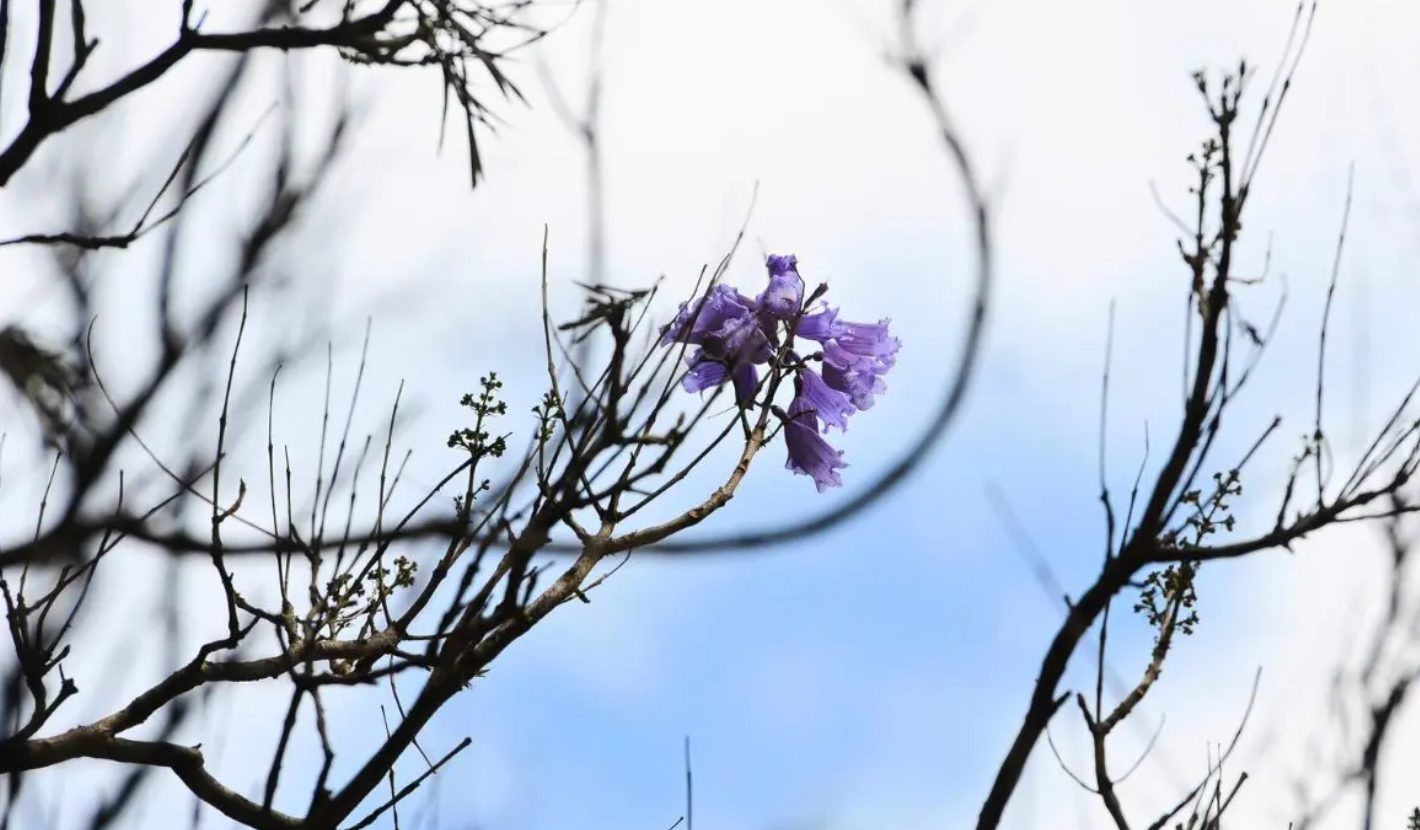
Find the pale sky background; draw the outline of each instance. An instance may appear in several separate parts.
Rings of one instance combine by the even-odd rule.
[[[1044,650],[1061,616],[1031,577],[985,494],[997,485],[1071,592],[1084,589],[1101,555],[1096,476],[1098,389],[1109,303],[1117,304],[1108,470],[1117,495],[1126,493],[1150,429],[1155,460],[1177,427],[1183,295],[1187,278],[1149,184],[1177,211],[1187,206],[1185,157],[1208,133],[1190,71],[1253,62],[1255,107],[1280,53],[1295,7],[1291,0],[1169,0],[1165,2],[1002,0],[926,4],[921,40],[940,47],[935,76],[990,185],[997,213],[998,285],[980,380],[949,437],[894,497],[837,531],[771,552],[684,561],[635,560],[583,604],[565,607],[494,663],[489,678],[450,704],[424,737],[432,757],[469,735],[475,742],[416,803],[439,802],[441,828],[668,828],[682,811],[681,739],[692,738],[699,828],[969,828],[1021,718]],[[608,0],[604,121],[609,278],[634,287],[664,274],[673,297],[726,251],[759,183],[745,247],[728,276],[748,294],[759,289],[759,252],[796,252],[809,283],[826,280],[847,318],[891,317],[904,349],[877,407],[831,440],[846,450],[845,491],[820,496],[771,449],[704,534],[767,525],[823,509],[870,480],[930,416],[959,345],[973,270],[959,186],[914,89],[883,59],[895,38],[894,5],[874,0]],[[483,143],[488,179],[470,193],[458,129],[435,156],[440,90],[433,76],[354,74],[352,88],[366,109],[355,151],[288,264],[291,275],[312,280],[338,329],[337,401],[348,395],[365,315],[376,312],[363,429],[380,429],[400,380],[418,417],[405,430],[413,481],[431,481],[449,461],[442,437],[459,422],[457,399],[491,368],[506,378],[511,413],[524,414],[541,392],[537,283],[542,227],[550,228],[550,271],[566,308],[585,269],[585,182],[582,149],[553,112],[529,51],[515,68],[532,105],[498,104],[506,123]],[[1339,454],[1353,454],[1420,369],[1412,311],[1420,297],[1420,123],[1412,87],[1420,72],[1420,7],[1400,0],[1325,1],[1249,208],[1242,272],[1260,272],[1270,242],[1272,280],[1241,295],[1246,309],[1265,320],[1285,278],[1289,294],[1281,331],[1214,458],[1224,464],[1278,412],[1288,420],[1245,484],[1239,519],[1268,521],[1287,460],[1309,425],[1317,330],[1351,163],[1355,163],[1355,197],[1333,332],[1329,418]],[[1112,757],[1122,772],[1162,718],[1161,739],[1120,793],[1141,828],[1204,773],[1211,748],[1231,737],[1261,665],[1259,700],[1232,771],[1251,775],[1230,813],[1238,826],[1284,829],[1294,810],[1292,783],[1309,768],[1308,741],[1326,722],[1326,667],[1363,633],[1385,558],[1374,530],[1350,528],[1280,553],[1204,570],[1198,634],[1183,641]],[[167,589],[150,561],[136,555],[103,589],[115,616],[75,659],[83,695],[70,718],[107,714],[97,674],[119,660],[156,671],[164,656],[118,639],[114,621],[145,617]],[[131,170],[175,142],[194,85],[180,72],[81,134],[104,168]],[[237,788],[257,787],[285,701],[258,687],[219,705],[205,741],[212,767]],[[1109,826],[1099,802],[1074,786],[1042,744],[1002,826],[1017,830]],[[257,198],[266,133],[193,218],[205,235],[185,255],[190,287],[225,264],[239,209]],[[94,77],[111,77],[169,39],[177,13],[95,3],[90,24],[107,36]],[[136,343],[120,312],[143,287],[159,249],[157,237],[110,261],[106,340],[116,377]],[[1378,827],[1398,829],[1420,795],[1401,782],[1420,780],[1420,718],[1412,704],[1391,740]],[[287,375],[276,425],[298,462],[314,459],[323,360]],[[54,309],[34,252],[0,250],[2,320],[41,320]],[[575,108],[593,12],[586,5],[537,51]],[[0,236],[46,228],[56,217],[40,163],[0,198]],[[380,740],[380,694],[364,694],[337,705],[338,730],[353,752]],[[332,61],[300,59],[299,110],[319,122],[336,93]],[[1113,665],[1128,680],[1143,670],[1149,633],[1128,620],[1113,632]],[[30,520],[14,478],[37,460],[5,452],[5,537]],[[185,823],[189,800],[165,780],[140,826]],[[1064,758],[1086,773],[1084,732],[1071,706],[1052,730]],[[278,97],[270,85],[250,87],[227,147]],[[195,629],[210,622],[198,607],[214,586],[205,567],[182,582]],[[247,443],[248,481],[264,480],[264,436]],[[17,129],[20,98],[6,87],[0,137]],[[287,336],[274,309],[247,336]],[[1082,653],[1066,681],[1087,688],[1093,661]],[[36,162],[56,163],[81,144],[56,142]],[[1346,802],[1324,828],[1357,827]]]

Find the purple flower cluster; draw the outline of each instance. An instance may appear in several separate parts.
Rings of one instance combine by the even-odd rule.
[[[882,377],[895,363],[901,341],[889,334],[887,318],[873,325],[840,321],[837,310],[822,302],[812,314],[803,308],[804,286],[794,255],[768,256],[769,285],[758,297],[750,299],[728,285],[716,284],[705,297],[681,305],[676,318],[662,329],[661,345],[682,343],[694,346],[682,384],[685,391],[698,392],[731,382],[741,404],[751,400],[759,384],[758,366],[769,363],[788,337],[787,364],[794,373],[795,395],[786,412],[785,441],[788,452],[787,468],[795,473],[811,476],[819,492],[841,485],[842,451],[834,449],[819,433],[833,426],[845,431],[849,415],[872,408],[876,396],[886,390]],[[820,348],[806,360],[791,348],[795,337],[815,342]],[[822,363],[818,372],[809,362]]]

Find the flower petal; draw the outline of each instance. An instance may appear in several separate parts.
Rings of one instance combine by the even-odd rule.
[[[836,337],[847,329],[837,321],[837,309],[829,308],[826,303],[822,303],[823,311],[817,313],[806,315],[800,319],[795,329],[796,336],[822,343]]]
[[[697,350],[690,360],[690,367],[682,379],[681,383],[685,391],[693,393],[716,387],[722,384],[729,378],[730,372],[724,363],[705,356],[703,350]]]
[[[794,255],[777,255],[771,254],[767,256],[766,264],[771,277],[778,276],[792,272],[797,274],[797,257]]]
[[[752,400],[757,389],[759,380],[757,370],[753,363],[744,363],[734,370],[732,377],[738,402],[744,403]]]

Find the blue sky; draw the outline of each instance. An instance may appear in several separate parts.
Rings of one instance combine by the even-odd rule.
[[[1109,305],[1117,307],[1108,471],[1117,494],[1126,491],[1150,431],[1155,460],[1177,425],[1184,272],[1149,185],[1182,210],[1189,154],[1207,130],[1188,72],[1251,60],[1270,73],[1292,17],[1291,0],[1163,2],[1005,0],[927,8],[921,37],[939,50],[938,79],[994,194],[1000,264],[992,326],[976,389],[951,433],[895,496],[839,530],[756,556],[634,561],[595,593],[592,604],[565,607],[496,662],[487,680],[451,703],[429,730],[425,749],[435,756],[468,734],[475,743],[431,788],[446,828],[668,827],[682,811],[681,739],[692,738],[697,823],[703,828],[929,828],[968,826],[1020,719],[1044,648],[1060,615],[1033,581],[985,493],[998,486],[1067,587],[1082,589],[1101,553],[1096,476],[1098,388]],[[890,317],[904,347],[881,403],[839,440],[850,462],[843,494],[819,495],[771,449],[705,533],[764,526],[818,511],[872,479],[930,417],[960,342],[972,265],[959,188],[919,100],[882,58],[895,31],[886,4],[861,0],[611,0],[604,114],[609,276],[631,286],[665,275],[673,296],[726,250],[759,184],[745,247],[728,279],[756,291],[759,251],[795,252],[810,283],[824,278],[848,318]],[[488,180],[470,194],[457,142],[434,156],[439,90],[431,77],[355,78],[368,109],[355,154],[303,247],[289,252],[292,272],[318,281],[346,349],[335,380],[349,390],[362,318],[376,310],[364,429],[379,429],[399,381],[421,414],[404,432],[413,481],[432,480],[447,461],[440,437],[458,422],[457,398],[490,368],[507,378],[511,412],[526,412],[541,391],[536,285],[543,224],[550,228],[550,271],[565,308],[585,270],[585,180],[578,144],[552,113],[529,53],[518,68],[533,105],[499,107],[507,122],[485,145]],[[1284,277],[1289,291],[1282,331],[1218,455],[1228,458],[1279,412],[1286,442],[1307,429],[1318,323],[1350,164],[1356,163],[1356,192],[1329,373],[1339,453],[1347,454],[1420,368],[1411,319],[1420,226],[1420,119],[1410,109],[1420,13],[1396,0],[1326,2],[1251,205],[1244,270],[1260,271],[1270,239],[1272,281],[1242,299],[1264,319]],[[1204,770],[1209,745],[1230,737],[1258,665],[1264,666],[1256,739],[1281,725],[1236,808],[1247,826],[1286,827],[1289,775],[1324,686],[1306,659],[1341,649],[1382,561],[1371,534],[1349,528],[1281,554],[1206,572],[1199,633],[1183,644],[1114,756],[1124,760],[1165,715],[1161,742],[1123,793],[1137,812],[1173,799]],[[1042,746],[1003,825],[1019,829],[1104,826],[1107,816],[1071,784]],[[239,786],[270,750],[273,696],[258,688],[221,711],[218,768]],[[179,78],[136,98],[120,130],[102,134],[117,159],[137,159],[170,141],[165,124],[141,120],[139,106],[176,111],[192,86]],[[312,463],[321,365],[292,372],[277,423],[298,462]],[[192,270],[220,266],[235,207],[255,197],[241,175],[195,218],[209,236],[189,253]],[[585,8],[537,53],[574,103],[592,15]],[[114,68],[164,42],[169,21],[100,8],[95,17],[129,29],[107,58]],[[1268,517],[1292,444],[1277,444],[1249,480],[1239,519]],[[353,750],[379,739],[379,695],[340,703],[338,732]],[[302,61],[299,102],[318,121],[333,91],[330,62]],[[1149,644],[1147,632],[1126,621],[1114,636],[1116,669],[1137,677]],[[150,561],[135,553],[133,573],[106,588],[136,606],[159,596]],[[1064,755],[1083,770],[1082,728],[1064,715],[1053,732]],[[43,215],[43,199],[0,202],[0,228]],[[45,300],[14,290],[0,300],[7,318],[45,314]],[[1415,794],[1383,788],[1383,820],[1396,827]],[[1398,738],[1393,780],[1420,773],[1420,755]],[[124,255],[136,280],[158,252],[152,243]],[[191,603],[211,587],[201,569],[184,576]],[[264,479],[260,441],[250,442],[248,482]],[[99,639],[80,664],[98,667],[116,654]],[[4,250],[0,269],[19,275],[35,261]],[[1068,682],[1087,684],[1092,665],[1082,655]],[[245,102],[254,116],[270,102],[267,87]],[[165,785],[150,808],[184,804]],[[109,285],[117,309],[133,287]],[[15,112],[0,113],[0,136],[15,126]],[[685,487],[714,487],[707,473]]]

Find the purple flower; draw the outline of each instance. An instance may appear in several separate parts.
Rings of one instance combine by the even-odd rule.
[[[807,408],[824,421],[826,430],[828,426],[834,426],[842,430],[847,429],[847,417],[855,412],[855,405],[846,392],[830,387],[821,376],[810,368],[805,367],[800,370],[796,379],[797,397]]]
[[[820,312],[803,316],[799,321],[795,331],[796,336],[822,343],[831,339],[846,331],[846,326],[837,322],[837,310],[828,307],[826,302],[821,302],[821,306],[824,310]]]
[[[890,320],[884,319],[875,324],[839,323],[842,329],[834,338],[846,350],[854,354],[874,359],[885,371],[895,365],[896,357],[901,344],[899,339],[889,335],[888,328]]]
[[[873,358],[885,371],[895,364],[896,356],[901,344],[900,339],[890,336],[888,329],[890,319],[884,319],[875,324],[852,323],[839,320],[837,309],[830,308],[824,303],[823,311],[803,317],[796,328],[796,336],[822,343],[835,340],[846,350],[856,355]]]
[[[744,363],[732,370],[725,362],[706,355],[703,348],[695,352],[690,359],[690,366],[681,382],[683,388],[688,392],[694,393],[720,386],[727,380],[732,380],[738,401],[744,402],[752,398],[758,386],[758,373],[753,363]]]
[[[717,283],[706,296],[689,303],[681,303],[676,319],[662,329],[661,345],[665,346],[675,342],[703,345],[705,336],[720,329],[729,321],[753,313],[754,302],[739,294],[733,287]]]
[[[689,392],[700,392],[732,382],[740,406],[751,406],[759,389],[759,366],[771,363],[777,353],[785,355],[788,367],[777,363],[775,371],[794,371],[795,394],[787,411],[784,432],[790,471],[812,477],[819,492],[842,484],[838,470],[848,466],[841,453],[826,442],[819,432],[833,426],[846,431],[849,416],[871,408],[887,387],[882,378],[894,365],[902,342],[890,334],[887,318],[875,323],[855,323],[839,319],[838,310],[822,302],[815,313],[800,316],[805,287],[795,255],[770,255],[766,262],[769,283],[754,300],[723,284],[714,286],[704,297],[681,305],[675,319],[661,330],[661,345],[688,344],[699,347],[690,355],[681,386]],[[818,344],[821,370],[804,364],[793,349],[795,336]]]
[[[768,362],[773,350],[768,336],[755,313],[755,303],[722,283],[713,287],[707,295],[691,303],[682,303],[675,320],[662,329],[661,344],[668,345],[679,342],[701,346],[689,358],[689,369],[682,379],[682,387],[690,392],[698,392],[719,386],[732,378],[742,400],[747,400],[757,386],[757,375],[752,364]]]
[[[769,277],[769,287],[758,297],[757,306],[771,317],[782,320],[790,318],[799,312],[803,296],[803,281],[797,271],[797,258],[792,255],[783,256],[769,255],[767,262]]]
[[[875,395],[885,392],[887,387],[880,377],[890,367],[881,367],[873,358],[852,354],[837,341],[829,341],[824,348],[823,379],[828,386],[843,393],[850,399],[852,406],[861,411],[869,410],[875,404]]]
[[[700,392],[710,388],[716,387],[724,383],[729,374],[729,369],[724,363],[705,356],[703,349],[699,349],[691,356],[689,368],[682,380],[682,387],[688,392]]]
[[[770,274],[771,278],[792,272],[797,275],[797,257],[794,255],[777,255],[771,254],[767,256],[766,265]]]
[[[841,459],[842,451],[834,449],[819,434],[818,419],[801,397],[796,397],[789,407],[788,418],[784,433],[788,454],[786,468],[795,473],[811,476],[818,492],[823,493],[827,488],[841,486],[842,480],[837,470],[849,466]]]
[[[759,380],[757,371],[753,362],[740,365],[733,373],[732,378],[738,402],[744,403],[752,400],[757,389]]]
[[[703,349],[707,355],[724,361],[736,368],[744,363],[766,363],[773,352],[770,343],[758,319],[753,313],[747,311],[737,316],[728,318],[719,328],[702,336]]]

